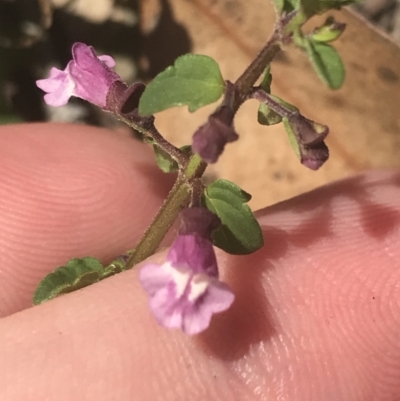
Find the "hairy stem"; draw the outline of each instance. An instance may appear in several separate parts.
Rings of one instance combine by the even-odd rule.
[[[246,99],[250,91],[267,66],[268,66],[279,51],[281,50],[279,42],[279,34],[275,31],[268,42],[239,78],[235,81],[236,93],[235,109],[237,110]]]
[[[263,90],[259,88],[255,88],[249,93],[249,98],[255,99],[268,106],[272,110],[278,114],[282,117],[286,117],[288,118],[294,115],[299,114],[298,110],[292,110],[280,103],[275,100],[267,93]]]
[[[180,166],[186,166],[180,172],[174,186],[170,192],[163,205],[158,212],[155,218],[134,250],[128,252],[129,258],[126,264],[126,269],[130,269],[135,265],[153,254],[157,249],[160,243],[174,222],[182,208],[189,202],[193,189],[196,185],[206,169],[207,165],[200,157],[199,155],[195,154],[187,161],[187,156],[177,148],[173,149],[173,155],[169,147],[174,145],[166,143],[164,138],[156,131],[147,129],[144,133],[141,129],[138,130],[152,138],[177,161]],[[235,112],[248,97],[252,90],[255,83],[260,76],[276,55],[281,50],[280,46],[282,34],[282,24],[278,23],[273,34],[264,47],[244,72],[237,80],[234,85],[228,85],[228,89],[234,90],[234,95],[225,96],[225,100],[229,103],[232,99],[232,107]],[[186,158],[187,163],[185,165],[183,157]],[[198,199],[198,194],[195,194],[195,198]]]
[[[116,117],[132,128],[142,133],[145,137],[149,138],[158,146],[172,157],[177,163],[180,168],[182,168],[186,166],[189,160],[188,156],[178,148],[176,147],[162,136],[157,129],[154,124],[154,117],[150,118],[146,117],[136,122],[132,120],[121,115],[117,115]]]
[[[237,110],[246,99],[250,91],[267,66],[271,63],[274,58],[281,50],[281,44],[291,38],[291,35],[286,33],[285,30],[292,20],[297,16],[299,12],[297,9],[287,14],[282,15],[280,19],[276,22],[275,28],[269,40],[256,57],[250,64],[239,78],[235,81],[236,93],[236,98],[235,109]]]
[[[183,172],[179,174],[177,179],[167,198],[134,250],[127,252],[130,256],[126,264],[125,269],[129,269],[153,254],[157,249],[160,243],[176,219],[179,213],[189,200],[191,192],[190,180],[196,180],[202,176],[207,165],[196,153],[190,159],[186,167]]]
[[[149,129],[147,133],[161,149],[167,152],[177,163],[181,168],[187,165],[189,159],[187,155],[164,138],[158,131],[153,124]]]
[[[148,228],[134,250],[129,252],[130,256],[125,266],[125,269],[129,269],[153,254],[157,249],[160,243],[174,222],[178,214],[185,204],[190,194],[190,187],[184,179],[178,178],[164,203],[149,227]]]

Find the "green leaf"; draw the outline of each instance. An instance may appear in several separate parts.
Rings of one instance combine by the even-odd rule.
[[[146,89],[141,97],[139,105],[139,113],[143,116],[147,116],[172,107],[177,106],[187,105],[191,113],[202,107],[218,100],[224,92],[225,84],[218,65],[214,59],[204,55],[187,54],[176,59],[174,66],[171,66],[156,76]]]
[[[289,13],[295,10],[301,10],[300,1],[301,0],[272,0],[274,4],[276,11],[278,15],[282,15],[284,13]],[[304,23],[304,16],[299,14],[301,14],[302,13],[298,13],[299,15],[295,17],[294,18],[295,21],[290,22],[290,26],[294,27],[295,26]]]
[[[258,110],[258,122],[263,125],[273,125],[281,122],[281,117],[275,112],[268,107],[268,106],[263,103],[261,103]],[[270,71],[271,67],[269,64],[264,71],[260,85],[260,86],[266,93],[270,94],[271,90],[272,76]]]
[[[283,124],[286,131],[287,132],[289,141],[296,155],[300,160],[301,158],[301,154],[298,141],[297,140],[296,136],[292,127],[290,123],[289,122],[288,118],[284,117],[283,120]]]
[[[156,162],[158,166],[163,172],[168,173],[174,172],[178,170],[178,165],[176,161],[166,152],[162,149],[156,144],[153,144],[153,149],[155,154]]]
[[[203,197],[203,202],[208,209],[219,217],[222,223],[220,227],[213,232],[213,239],[216,246],[231,254],[249,254],[261,248],[264,244],[262,231],[250,208],[246,203],[251,199],[251,195],[242,190],[242,189],[232,182],[220,179],[215,181],[207,187]]]
[[[338,22],[332,17],[328,17],[323,25],[314,29],[310,36],[311,39],[315,42],[322,42],[326,43],[334,41],[338,39],[345,30],[346,24]]]
[[[266,104],[262,103],[259,105],[258,112],[258,116],[257,116],[259,125],[260,124],[269,126],[274,125],[279,123],[282,121],[282,117],[277,113],[270,108],[266,105]]]
[[[273,3],[278,14],[281,14],[284,10],[285,4],[285,0],[272,0]]]
[[[301,0],[301,8],[303,13],[306,17],[308,19],[317,14],[321,14],[329,10],[334,9],[339,9],[344,6],[357,3],[363,0]]]
[[[305,41],[305,45],[307,53],[315,69],[322,80],[332,89],[337,89],[342,86],[345,78],[345,69],[340,56],[335,49],[335,48],[330,45],[323,43],[315,42],[310,39]]]
[[[99,281],[106,276],[110,276],[110,269],[105,269],[99,260],[91,257],[85,257],[81,259],[72,259],[64,266],[59,267],[45,277],[39,284],[33,296],[33,303],[36,305],[54,298],[62,294],[69,293]]]
[[[166,173],[170,173],[178,171],[179,168],[177,162],[166,152],[157,145],[158,144],[153,143],[153,149],[155,153],[156,161],[157,164],[162,171]],[[191,145],[185,145],[180,148],[185,154],[189,156],[192,152]]]
[[[272,75],[270,71],[271,69],[271,65],[268,65],[265,69],[264,71],[260,85],[260,86],[266,93],[270,94],[271,92]]]
[[[302,0],[285,0],[285,11],[287,12],[291,12],[289,11],[300,9],[301,3]]]

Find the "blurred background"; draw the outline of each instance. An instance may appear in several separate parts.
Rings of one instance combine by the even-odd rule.
[[[127,83],[138,79],[147,80],[171,63],[179,55],[190,51],[189,39],[182,28],[176,34],[185,41],[182,48],[176,45],[173,35],[164,36],[162,32],[164,24],[174,25],[173,17],[167,1],[158,4],[158,10],[153,6],[153,22],[148,21],[152,26],[145,27],[142,23],[140,2],[135,0],[0,0],[1,91],[2,115],[2,123],[18,119],[24,121],[50,121],[79,122],[102,126],[112,126],[116,123],[111,116],[78,99],[72,100],[69,105],[57,109],[47,107],[43,101],[43,92],[37,89],[34,80],[47,76],[52,65],[63,69],[71,58],[71,47],[74,42],[80,41],[94,46],[98,54],[111,54],[117,61],[117,71]],[[161,22],[160,9],[163,13]]]
[[[400,0],[364,0],[363,2],[354,6],[354,10],[362,15],[384,32],[388,33],[395,41],[400,41]]]
[[[46,76],[52,65],[63,69],[71,58],[71,45],[79,40],[93,46],[98,54],[110,54],[117,62],[116,71],[129,83],[139,80],[146,82],[173,62],[179,55],[191,52],[209,55],[217,60],[226,79],[235,80],[261,48],[273,28],[274,13],[271,5],[265,0],[0,0],[0,125],[21,122],[53,121],[89,124],[115,129],[117,134],[132,134],[110,115],[76,98],[62,108],[52,108],[45,105],[42,92],[35,86],[35,80]],[[210,180],[218,177],[231,179],[253,195],[251,206],[259,209],[332,181],[370,168],[400,167],[400,0],[367,0],[352,9],[328,13],[347,25],[346,31],[336,44],[347,68],[347,79],[342,89],[332,92],[319,80],[306,57],[296,50],[289,49],[280,55],[272,65],[273,93],[298,106],[304,115],[330,127],[331,132],[327,141],[331,154],[330,160],[317,172],[309,171],[298,162],[280,125],[271,127],[259,126],[256,120],[257,105],[255,101],[248,102],[240,109],[236,122],[240,140],[228,146],[220,161],[208,169],[206,178]],[[194,130],[202,124],[215,105],[211,105],[192,114],[182,107],[157,114],[156,124],[163,135],[177,145],[189,144]],[[305,29],[311,29],[327,17],[313,18]]]

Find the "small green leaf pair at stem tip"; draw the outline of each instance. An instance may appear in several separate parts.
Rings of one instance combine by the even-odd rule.
[[[306,52],[320,78],[332,89],[337,89],[342,86],[345,78],[345,69],[340,56],[334,48],[327,43],[335,40],[340,36],[344,29],[345,25],[335,22],[332,17],[326,21],[325,24],[318,28],[311,34],[305,37],[302,32],[302,25],[309,19],[315,15],[320,14],[332,9],[339,9],[344,6],[358,2],[361,0],[272,0],[279,15],[297,10],[299,14],[289,24],[286,28],[286,32],[293,34],[293,42],[299,47]]]

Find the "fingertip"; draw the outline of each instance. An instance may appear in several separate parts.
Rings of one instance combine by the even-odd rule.
[[[172,184],[172,177],[161,172],[156,166],[151,151],[144,145],[128,136],[106,130],[86,126],[63,124],[27,124],[0,127],[0,224],[2,228],[0,233],[2,276],[0,284],[0,314],[7,314],[29,305],[34,286],[45,274],[74,257],[94,256],[106,261],[132,248],[160,206]]]
[[[223,276],[231,286],[236,296],[235,304],[226,314],[216,317],[212,330],[203,337],[205,346],[213,356],[242,366],[238,371],[238,377],[245,375],[246,361],[254,355],[252,366],[254,387],[265,380],[272,385],[265,387],[273,399],[281,390],[273,384],[276,375],[280,375],[287,385],[284,398],[324,399],[329,395],[332,384],[338,389],[336,397],[352,399],[353,394],[373,394],[375,399],[397,399],[400,349],[397,334],[400,328],[400,294],[398,285],[400,278],[400,205],[398,201],[400,194],[400,173],[396,171],[369,172],[328,185],[258,212],[258,218],[264,232],[265,246],[255,254],[238,258],[232,256],[222,257]],[[284,368],[291,366],[290,379]],[[332,383],[332,373],[336,380]],[[372,359],[374,368],[370,369]]]

